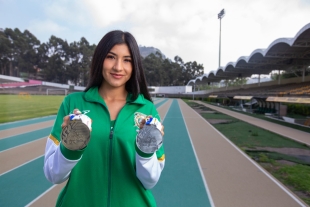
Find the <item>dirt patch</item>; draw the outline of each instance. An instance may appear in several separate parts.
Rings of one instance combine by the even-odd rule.
[[[195,109],[196,112],[200,114],[207,113],[217,113],[215,111],[211,111],[199,109]]]
[[[294,162],[289,161],[285,160],[277,160],[276,162],[280,164],[285,165],[292,166],[297,164]]]
[[[264,150],[272,152],[275,152],[283,154],[291,155],[295,155],[310,156],[310,150],[303,149],[297,148],[280,148],[264,147],[255,147],[256,150]]]
[[[207,121],[211,124],[224,124],[232,122],[232,120],[220,119],[207,119]]]
[[[199,113],[206,113],[213,114],[217,112],[215,111],[202,111]]]

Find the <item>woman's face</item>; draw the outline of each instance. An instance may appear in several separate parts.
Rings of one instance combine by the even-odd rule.
[[[125,44],[117,44],[109,52],[104,60],[102,73],[103,75],[104,81],[103,83],[104,87],[110,87],[114,88],[125,87],[126,82],[130,79],[132,72],[132,67],[133,69],[131,55],[128,46]]]

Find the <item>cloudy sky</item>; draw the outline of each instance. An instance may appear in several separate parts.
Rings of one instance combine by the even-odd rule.
[[[219,59],[219,34],[220,22],[216,15],[224,8],[226,13],[222,21],[222,29],[221,66],[225,66],[230,61],[235,61],[241,56],[249,56],[253,50],[260,48],[267,48],[275,39],[283,37],[294,37],[301,28],[310,22],[310,0],[259,0],[255,1],[241,0],[216,0],[210,1],[202,0],[112,0],[16,0],[0,0],[0,28],[18,28],[23,31],[27,29],[32,33],[42,42],[47,42],[52,34],[69,42],[77,41],[83,36],[92,44],[97,44],[104,34],[110,30],[117,29],[131,32],[136,38],[140,46],[152,46],[161,50],[167,57],[172,59],[178,54],[185,62],[196,61],[204,65],[205,73],[218,69]]]

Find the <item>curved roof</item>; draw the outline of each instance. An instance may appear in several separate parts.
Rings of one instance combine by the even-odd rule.
[[[186,85],[192,85],[196,84],[201,85],[210,82],[218,82],[224,80],[233,79],[239,77],[250,77],[255,74],[270,74],[274,70],[283,70],[287,71],[295,69],[300,69],[306,66],[310,65],[310,23],[301,28],[294,38],[280,38],[275,40],[265,49],[257,49],[252,52],[249,56],[242,56],[238,58],[236,62],[228,62],[225,67],[220,67],[215,71],[211,71],[207,74],[201,76],[191,80]]]

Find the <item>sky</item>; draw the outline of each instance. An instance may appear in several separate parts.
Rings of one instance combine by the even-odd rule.
[[[215,0],[211,1],[203,0],[114,0],[29,0],[0,0],[0,28],[17,28],[23,31],[27,29],[43,43],[48,41],[52,35],[56,36],[71,43],[84,37],[92,44],[97,44],[107,32],[117,29],[132,33],[140,46],[154,47],[159,49],[165,56],[173,60],[175,56],[181,57],[184,62],[194,61],[203,65],[206,74],[219,68],[219,55],[221,59],[221,66],[225,66],[230,62],[235,62],[240,56],[249,56],[254,50],[267,48],[275,40],[279,38],[293,38],[303,26],[310,23],[310,0],[258,0],[254,1],[242,0]],[[221,21],[221,55],[219,54],[220,28],[220,21],[217,14],[225,8],[225,15]]]

